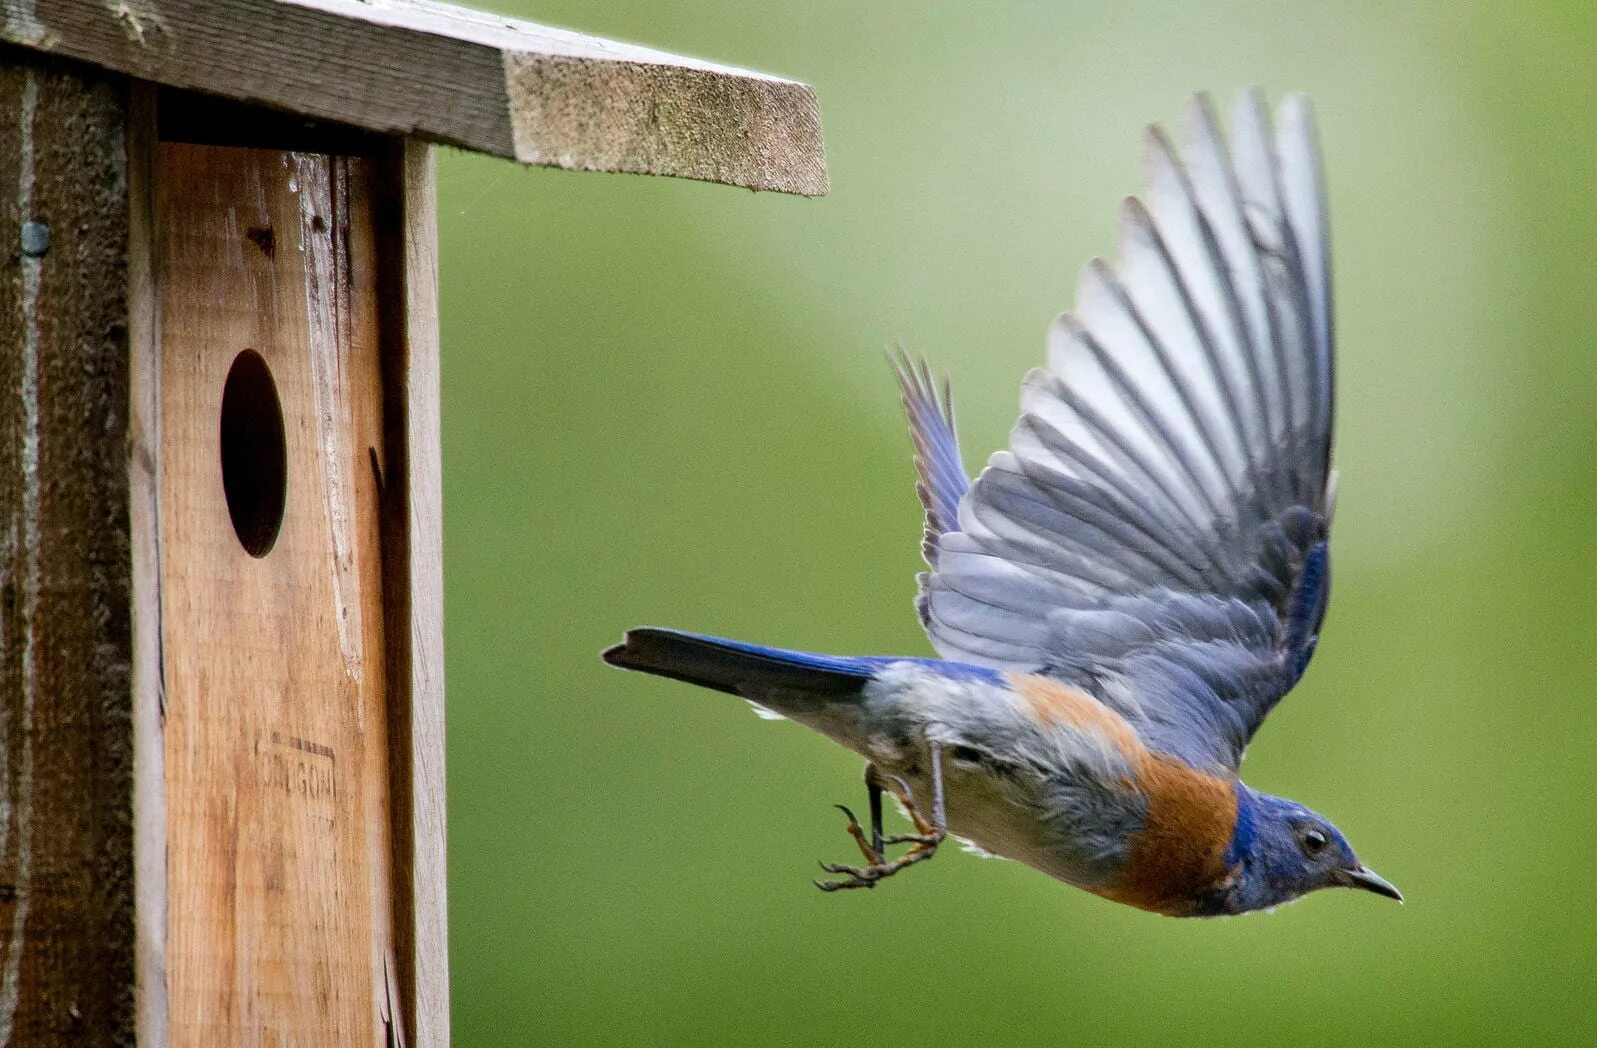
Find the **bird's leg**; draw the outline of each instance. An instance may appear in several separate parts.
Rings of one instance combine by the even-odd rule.
[[[883,788],[880,781],[880,775],[874,764],[868,764],[866,774],[872,830],[872,849],[878,862],[885,856],[883,833]]]
[[[895,781],[900,788],[900,798],[908,815],[916,827],[917,833],[894,835],[885,838],[885,844],[908,843],[933,852],[947,835],[944,789],[939,745],[933,741],[930,745],[930,760],[933,785],[933,807],[932,820],[928,822],[915,803],[907,783],[895,777]]]
[[[847,830],[854,839],[869,866],[879,866],[885,864],[882,795],[885,788],[879,769],[873,764],[867,764],[864,778],[867,787],[871,825],[871,834],[868,841],[854,813],[845,805],[836,805],[848,818]]]
[[[884,837],[882,829],[882,794],[888,787],[875,765],[867,765],[866,778],[871,815],[872,831],[868,842],[861,826],[848,807],[838,806],[849,818],[848,830],[868,862],[864,867],[822,863],[823,871],[844,876],[844,880],[815,882],[821,890],[829,892],[846,889],[871,888],[879,881],[907,867],[932,857],[947,833],[945,803],[939,743],[931,742],[930,759],[934,793],[932,820],[928,821],[918,808],[909,785],[901,778],[893,776],[890,783],[918,832]],[[887,861],[884,849],[886,844],[911,843],[911,849],[896,861]]]

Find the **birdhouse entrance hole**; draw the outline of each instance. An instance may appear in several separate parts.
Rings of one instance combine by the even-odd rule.
[[[231,366],[223,390],[220,424],[222,485],[234,530],[247,553],[256,558],[265,557],[275,544],[282,522],[286,498],[287,468],[282,406],[269,368],[260,354],[248,349],[240,353]]]

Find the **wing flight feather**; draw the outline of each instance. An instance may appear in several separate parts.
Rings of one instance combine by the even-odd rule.
[[[1050,674],[1091,688],[1138,722],[1152,741],[1196,764],[1232,768],[1270,707],[1297,681],[1314,647],[1328,594],[1333,365],[1328,230],[1320,157],[1310,107],[1301,95],[1288,96],[1272,121],[1259,92],[1248,89],[1236,99],[1228,143],[1207,97],[1196,97],[1187,110],[1181,150],[1157,127],[1144,140],[1145,192],[1122,206],[1117,261],[1089,261],[1078,285],[1076,305],[1050,329],[1047,366],[1026,376],[1009,448],[995,453],[969,490],[953,432],[952,399],[902,353],[895,363],[914,442],[927,530],[920,610],[933,642],[944,658]]]

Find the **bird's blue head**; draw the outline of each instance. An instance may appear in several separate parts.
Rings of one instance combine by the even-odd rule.
[[[1328,819],[1294,802],[1252,790],[1238,783],[1238,819],[1225,860],[1235,877],[1203,907],[1215,913],[1240,913],[1273,907],[1296,899],[1309,892],[1326,887],[1359,888],[1402,901],[1402,894],[1391,884],[1361,864],[1344,836]]]

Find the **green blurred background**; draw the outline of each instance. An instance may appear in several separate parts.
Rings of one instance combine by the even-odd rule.
[[[1068,3],[1013,5],[702,0],[489,0],[499,11],[805,79],[821,96],[833,192],[819,201],[632,176],[577,175],[446,153],[441,162],[452,971],[458,1045],[1591,1044],[1597,1041],[1594,830],[1597,370],[1594,366],[1597,12],[1589,3]],[[816,860],[851,854],[832,802],[860,800],[860,760],[789,724],[765,724],[729,698],[603,668],[596,654],[627,626],[651,622],[842,653],[928,653],[911,608],[919,526],[906,440],[882,347],[899,338],[953,376],[970,468],[1005,440],[1023,371],[1042,359],[1045,324],[1070,302],[1079,265],[1112,249],[1116,201],[1137,188],[1142,124],[1176,121],[1191,89],[1307,89],[1321,116],[1332,202],[1340,348],[1336,594],[1315,666],[1255,743],[1247,779],[1325,810],[1411,902],[1327,892],[1273,915],[1214,922],[1173,921],[1110,905],[1023,868],[954,851],[877,892],[825,897],[810,887]]]

